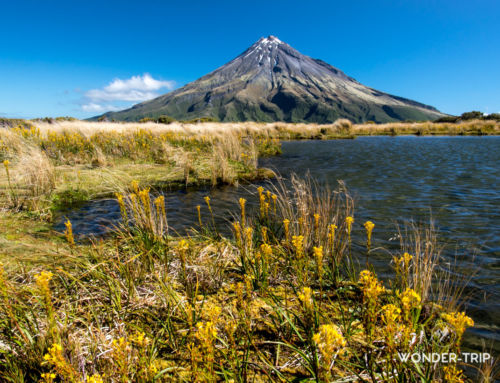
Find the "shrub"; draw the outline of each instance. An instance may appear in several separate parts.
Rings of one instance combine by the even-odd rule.
[[[487,115],[483,116],[483,119],[486,120],[493,120],[500,121],[500,113],[494,113]]]
[[[157,122],[161,124],[169,124],[176,121],[175,119],[171,117],[166,115],[161,115],[163,116],[159,116],[156,121]]]
[[[480,119],[483,117],[483,113],[479,111],[470,111],[472,112],[467,112],[463,113],[460,117],[461,120],[465,120]]]
[[[190,120],[182,121],[182,122],[191,124],[209,122],[218,122],[219,120],[215,117],[207,116],[209,117],[203,117],[197,118]]]
[[[457,116],[443,116],[445,117],[441,117],[434,121],[436,123],[456,123],[459,119],[459,117]]]

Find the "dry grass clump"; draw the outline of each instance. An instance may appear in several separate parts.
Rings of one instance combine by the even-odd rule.
[[[493,120],[469,120],[456,123],[411,122],[409,123],[403,122],[380,124],[358,124],[353,126],[352,133],[356,135],[406,135],[410,134],[415,135],[496,135],[500,134],[500,123]]]
[[[423,270],[411,255],[427,249],[411,246],[415,241],[407,241],[398,266],[398,276],[389,290],[369,268],[358,273],[349,264],[352,253],[351,234],[358,230],[366,231],[368,248],[374,223],[357,224],[354,218],[352,201],[343,186],[332,193],[314,196],[317,188],[312,180],[294,178],[289,192],[280,185],[273,190],[258,189],[259,207],[255,214],[248,211],[246,199],[238,202],[239,213],[233,224],[234,238],[222,238],[212,223],[210,197],[205,200],[210,217],[199,216],[199,228],[189,237],[172,236],[169,231],[162,196],[155,196],[136,183],[117,195],[122,214],[122,226],[111,239],[87,245],[73,243],[71,223],[67,223],[66,237],[76,257],[72,265],[63,269],[21,271],[8,275],[0,269],[0,377],[4,381],[85,382],[207,382],[360,381],[438,381],[445,377],[459,379],[461,372],[456,364],[446,365],[400,360],[399,353],[458,352],[464,330],[474,324],[465,314],[445,309],[427,310],[432,302],[420,294],[414,275]],[[435,256],[423,257],[431,262],[438,262]],[[426,264],[424,273],[436,266]]]
[[[25,169],[24,173],[18,175],[19,181],[28,188],[32,197],[37,197],[44,194],[50,193],[55,188],[55,171],[53,165],[44,153],[36,148],[32,148],[31,153],[24,153],[19,157],[18,164],[19,167]]]
[[[17,209],[28,209],[47,212],[51,208],[67,205],[109,193],[109,188],[99,181],[102,175],[112,173],[129,173],[127,184],[141,168],[140,177],[142,182],[161,187],[172,185],[195,185],[205,183],[217,184],[222,183],[235,184],[240,179],[252,179],[258,175],[257,162],[258,155],[273,155],[280,152],[279,140],[245,138],[237,131],[226,132],[220,129],[211,130],[194,126],[166,125],[150,123],[137,125],[131,124],[102,124],[61,120],[50,124],[42,121],[35,122],[33,127],[0,128],[0,159],[9,161],[10,179],[5,171],[0,174],[0,191],[5,197],[0,199],[2,206]],[[113,175],[112,180],[118,181],[124,177]]]
[[[405,134],[424,135],[500,135],[500,123],[494,120],[468,120],[455,123],[413,122],[398,122],[382,124],[367,123],[361,124],[352,124],[348,119],[340,119],[330,124],[274,122],[270,123],[244,122],[236,122],[220,123],[210,122],[195,124],[175,122],[167,125],[152,123],[138,123],[67,121],[50,124],[39,122],[33,122],[42,135],[50,131],[60,132],[77,130],[87,137],[97,133],[113,132],[128,133],[142,129],[159,134],[174,134],[187,137],[196,137],[203,136],[209,139],[227,137],[228,133],[241,137],[252,137],[256,139],[317,139],[352,138],[359,135],[401,135]]]

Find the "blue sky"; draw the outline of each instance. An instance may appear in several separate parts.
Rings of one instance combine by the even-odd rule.
[[[324,60],[370,87],[432,105],[446,113],[457,114],[475,109],[488,113],[500,112],[500,34],[498,23],[500,2],[496,0],[466,1],[462,0],[338,1],[133,1],[45,1],[1,0],[2,20],[0,24],[0,116],[29,118],[67,115],[84,118],[99,114],[108,109],[120,109],[192,81],[222,65],[236,56],[261,37],[272,34],[307,55]]]

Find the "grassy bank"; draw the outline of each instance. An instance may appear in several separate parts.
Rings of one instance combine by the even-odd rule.
[[[366,135],[456,135],[500,135],[500,122],[493,120],[469,120],[455,123],[438,123],[426,122],[404,123],[370,124],[358,124],[353,126],[352,133],[357,136]]]
[[[234,184],[241,180],[248,180],[269,177],[269,172],[257,169],[258,156],[276,155],[280,153],[280,140],[353,138],[366,135],[495,135],[500,133],[500,123],[493,120],[470,120],[454,123],[402,123],[353,125],[347,120],[341,120],[329,125],[273,123],[181,123],[159,124],[151,122],[139,123],[120,123],[76,121],[69,119],[31,121],[17,120],[4,120],[0,129],[0,161],[9,161],[11,179],[5,172],[0,172],[0,192],[9,197],[9,202],[25,209],[25,204],[32,204],[29,209],[40,210],[63,206],[76,202],[106,196],[138,179],[141,184],[157,187],[175,187],[206,184],[216,185],[222,183]]]
[[[62,243],[44,247],[47,259],[58,249],[50,261],[17,268],[10,264],[0,274],[0,375],[3,381],[84,382],[226,382],[364,381],[417,382],[427,381],[460,382],[464,379],[457,364],[415,363],[401,360],[398,353],[459,352],[463,331],[474,323],[461,312],[461,303],[440,261],[440,252],[432,228],[411,230],[392,259],[396,277],[387,283],[378,280],[369,263],[371,242],[377,223],[355,221],[352,198],[342,186],[332,193],[316,187],[313,181],[294,178],[291,189],[278,185],[269,190],[257,189],[259,209],[248,212],[246,200],[239,200],[231,238],[222,238],[214,224],[209,195],[197,210],[199,223],[190,237],[177,237],[170,234],[163,198],[133,183],[131,193],[117,195],[125,224],[109,239],[89,245],[74,244],[69,221]],[[17,234],[27,247],[37,235],[37,227],[32,227]],[[351,235],[360,230],[365,232],[365,250],[353,247]],[[362,268],[357,267],[353,259],[362,259]]]
[[[18,126],[11,128],[0,129],[0,159],[5,163],[0,178],[0,189],[3,195],[2,202],[12,208],[49,213],[50,209],[67,206],[80,201],[107,196],[129,185],[132,180],[137,180],[143,185],[165,188],[207,184],[214,185],[223,183],[234,184],[242,180],[250,180],[269,177],[270,172],[257,168],[258,156],[280,154],[280,145],[278,140],[244,137],[237,132],[210,131],[197,132],[186,129],[169,129],[157,124],[143,124],[146,126],[114,126],[65,121],[58,124],[50,124],[39,122],[32,126]]]

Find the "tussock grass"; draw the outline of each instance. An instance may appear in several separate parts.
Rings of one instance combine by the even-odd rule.
[[[496,135],[500,134],[500,122],[493,120],[468,120],[455,123],[416,122],[410,123],[403,122],[399,123],[373,124],[358,124],[353,126],[352,133],[356,135]]]
[[[50,187],[63,196],[64,201],[95,197],[107,193],[92,182],[88,185],[62,183],[61,178],[74,178],[66,166],[72,166],[81,171],[88,169],[110,169],[122,172],[141,164],[149,168],[154,165],[158,171],[142,172],[141,184],[151,180],[154,187],[174,182],[179,184],[222,183],[234,184],[239,180],[259,177],[257,170],[257,157],[280,154],[280,139],[316,139],[353,138],[360,135],[437,134],[468,135],[500,134],[500,124],[493,120],[473,120],[455,123],[414,123],[366,124],[352,125],[348,120],[342,119],[328,125],[276,123],[209,123],[192,124],[175,122],[167,125],[152,122],[142,123],[121,123],[74,121],[62,119],[51,123],[40,120],[10,128],[0,128],[0,160],[10,160],[13,173],[24,174],[30,172],[30,162],[36,165],[37,172],[45,175],[37,179],[16,180],[16,186],[20,189],[19,194],[41,193],[39,200],[51,200]],[[0,177],[0,188],[6,189],[6,177]],[[56,174],[56,181],[52,180],[51,173]],[[27,159],[32,154],[33,160]],[[61,183],[65,185],[61,191]]]
[[[188,237],[172,236],[163,207],[163,200],[135,182],[117,195],[124,222],[111,239],[90,245],[74,244],[67,228],[68,250],[72,260],[70,264],[0,271],[0,376],[3,381],[86,382],[208,382],[378,381],[418,382],[460,377],[458,365],[404,362],[397,357],[399,352],[458,352],[464,329],[473,323],[464,314],[433,304],[427,282],[439,262],[439,251],[435,245],[422,248],[427,240],[436,241],[431,230],[402,241],[402,252],[395,257],[397,277],[390,287],[384,286],[370,269],[359,271],[351,267],[352,248],[351,233],[361,230],[370,235],[373,226],[355,222],[353,202],[343,184],[333,192],[321,191],[313,180],[294,177],[290,191],[281,182],[273,189],[258,188],[259,208],[254,214],[247,211],[246,200],[240,199],[232,238],[224,238],[209,224],[211,217],[200,217],[200,227]],[[205,200],[211,215],[210,197]]]
[[[273,155],[280,152],[280,141],[265,138],[243,137],[238,131],[226,132],[219,130],[199,130],[194,127],[168,126],[151,123],[136,125],[96,123],[73,121],[61,121],[49,124],[40,120],[29,127],[22,126],[0,129],[0,160],[9,162],[9,167],[0,173],[0,192],[6,197],[1,199],[4,207],[37,211],[46,216],[50,216],[50,208],[66,205],[112,193],[120,183],[127,184],[133,179],[138,179],[143,184],[160,187],[207,184],[216,185],[222,183],[235,184],[240,180],[261,177],[266,174],[257,168],[258,155]],[[103,175],[106,180],[112,180],[116,187],[109,189],[109,182],[102,182]],[[8,177],[7,170],[12,176]]]
[[[221,123],[211,122],[196,124],[191,124],[175,122],[167,125],[149,122],[145,123],[96,122],[74,121],[64,121],[52,124],[37,122],[33,122],[41,132],[52,131],[71,131],[78,130],[86,135],[91,135],[97,132],[115,131],[120,132],[128,132],[140,129],[150,130],[159,133],[173,133],[188,136],[195,136],[204,135],[221,138],[230,133],[257,138],[306,139],[351,138],[358,135],[397,135],[401,134],[434,135],[461,135],[500,134],[500,122],[493,120],[467,120],[454,123],[412,122],[404,122],[380,124],[367,123],[363,124],[352,124],[348,119],[340,119],[331,124],[299,123],[286,123],[282,122],[266,123],[247,122],[229,123]]]

